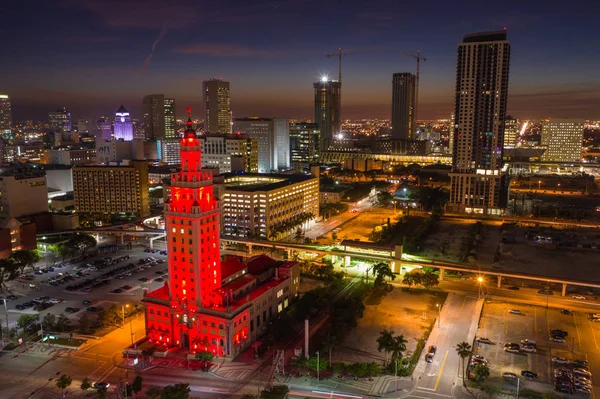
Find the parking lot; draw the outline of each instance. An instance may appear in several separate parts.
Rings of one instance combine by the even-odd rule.
[[[48,312],[56,315],[63,314],[76,321],[85,311],[92,315],[101,308],[107,308],[114,304],[137,303],[142,299],[144,289],[153,290],[164,284],[167,274],[166,253],[155,252],[151,253],[138,249],[100,254],[74,263],[66,262],[61,266],[59,261],[52,268],[46,267],[47,272],[27,273],[25,278],[21,277],[9,283],[10,293],[6,293],[9,318],[9,324],[13,327],[21,314],[39,314],[41,320]],[[90,306],[94,307],[96,311],[86,311]]]
[[[513,373],[520,377],[522,371],[532,371],[538,375],[537,380],[521,378],[520,389],[529,388],[540,392],[554,390],[554,381],[553,376],[556,369],[573,369],[574,365],[557,364],[552,361],[553,357],[565,358],[571,361],[578,360],[588,361],[590,373],[594,373],[600,370],[600,348],[598,344],[600,337],[600,323],[591,322],[589,314],[578,312],[564,312],[560,309],[492,301],[485,304],[477,336],[491,339],[491,344],[474,343],[474,353],[483,356],[489,362],[490,374],[488,381],[501,385],[506,390],[516,390],[516,380],[512,381],[502,378],[502,373]],[[536,353],[528,353],[520,349],[517,354],[504,351],[505,343],[520,343],[526,339],[535,342],[537,349]],[[563,342],[553,342],[550,338],[550,330],[560,329],[568,333]],[[593,374],[591,379],[593,386],[591,396],[594,397],[594,390],[600,382],[598,376]],[[510,310],[519,310],[521,314],[511,314]],[[581,393],[575,393],[574,396],[586,396]]]

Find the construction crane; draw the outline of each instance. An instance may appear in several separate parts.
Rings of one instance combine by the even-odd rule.
[[[337,56],[339,61],[338,62],[339,75],[338,80],[341,87],[342,77],[342,57],[348,55],[342,51],[342,48],[337,48],[339,49],[335,52],[330,54],[327,54],[327,57],[330,58]]]
[[[421,61],[425,62],[428,60],[425,58],[420,56],[420,50],[418,50],[416,55],[412,54],[414,53],[401,52],[403,55],[416,59],[417,66],[416,71],[416,83],[415,92],[416,90],[415,97],[416,97],[415,102],[415,113],[414,118],[416,123],[418,112],[417,114],[418,108],[418,103],[419,85],[420,67],[420,63]]]

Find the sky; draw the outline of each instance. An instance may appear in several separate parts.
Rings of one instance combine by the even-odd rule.
[[[322,76],[337,77],[337,59],[326,56],[341,47],[347,55],[343,59],[342,118],[390,118],[392,73],[416,71],[416,61],[400,53],[420,51],[428,61],[421,63],[419,119],[448,118],[453,109],[457,44],[466,33],[507,29],[511,50],[508,113],[518,118],[573,117],[600,119],[600,6],[600,2],[584,0],[455,1],[351,0],[212,0],[34,0],[4,3],[0,28],[0,92],[12,96],[14,120],[30,119],[45,120],[49,111],[65,105],[75,118],[90,118],[114,113],[122,103],[136,119],[141,117],[142,97],[147,94],[162,93],[176,100],[178,118],[183,116],[188,105],[196,118],[202,115],[202,80],[217,76],[230,82],[233,117],[251,116],[313,118],[313,82]]]

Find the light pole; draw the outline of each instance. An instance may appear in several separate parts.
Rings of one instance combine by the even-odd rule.
[[[541,180],[539,180],[538,183],[538,191],[542,190],[541,189]]]
[[[479,282],[478,293],[478,299],[480,299],[481,295],[482,286],[483,280],[483,276],[482,278],[481,276],[477,278],[478,284]]]
[[[123,326],[124,328],[125,320],[125,307],[129,307],[129,304],[125,305],[122,304],[122,312]]]
[[[441,326],[441,307],[439,303],[436,303],[436,305],[438,312],[438,328],[442,327]]]
[[[6,320],[7,336],[7,341],[10,341],[10,333],[8,317],[7,302],[6,298],[5,297],[3,300],[4,301],[5,313]],[[0,328],[1,330],[1,326]]]
[[[520,383],[520,377],[518,377],[517,380],[517,390],[516,399],[520,398],[519,397]]]

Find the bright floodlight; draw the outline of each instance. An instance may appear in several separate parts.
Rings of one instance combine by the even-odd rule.
[[[321,79],[322,82],[327,82],[329,80],[328,77],[329,76],[322,76]]]
[[[344,137],[342,133],[338,133],[340,134],[337,134],[337,138],[338,140],[342,140]]]
[[[482,277],[478,277],[477,281],[478,279],[478,282],[482,283],[480,282],[483,282],[483,278]]]

